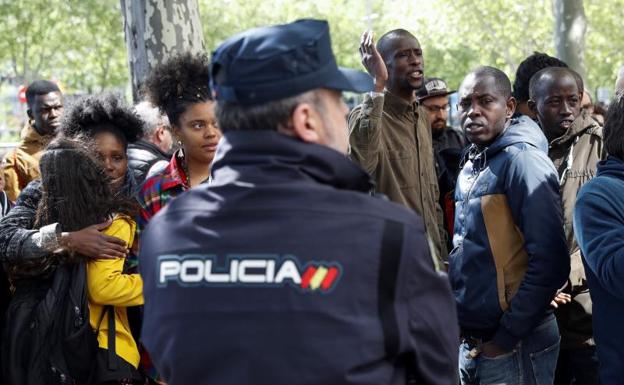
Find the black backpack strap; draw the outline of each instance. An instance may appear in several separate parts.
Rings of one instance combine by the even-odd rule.
[[[114,306],[108,305],[106,310],[108,314],[108,366],[109,370],[117,370],[116,347],[116,340],[115,317]]]
[[[385,351],[388,357],[396,357],[399,351],[399,331],[394,306],[395,301],[396,281],[403,248],[404,230],[404,224],[395,221],[385,220],[384,229],[382,239],[378,285],[378,309],[384,336]]]

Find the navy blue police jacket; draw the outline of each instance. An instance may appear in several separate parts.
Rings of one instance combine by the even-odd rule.
[[[372,186],[368,175],[340,153],[326,147],[302,142],[273,131],[228,132],[222,140],[213,167],[213,184],[194,188],[178,197],[152,219],[141,239],[140,269],[144,282],[145,307],[142,339],[160,373],[169,384],[272,384],[405,384],[410,377],[422,384],[456,384],[458,329],[454,303],[447,277],[435,270],[421,218],[406,208],[366,194]],[[382,233],[397,244],[386,243],[382,252]]]

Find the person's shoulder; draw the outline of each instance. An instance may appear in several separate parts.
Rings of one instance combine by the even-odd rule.
[[[143,197],[147,195],[151,195],[155,192],[159,191],[161,183],[168,175],[167,168],[166,166],[162,168],[154,171],[153,173],[149,174],[141,185],[139,189],[139,196]]]
[[[204,183],[182,193],[168,203],[163,209],[159,211],[161,217],[181,211],[188,211],[205,212],[212,209],[217,206],[222,202],[224,197],[213,191],[215,189],[207,183]]]
[[[617,179],[613,177],[604,175],[598,175],[585,183],[580,190],[577,197],[577,202],[586,199],[594,199],[590,197],[598,197],[600,196],[607,199],[616,198],[620,200],[622,186],[624,188],[624,180]]]
[[[4,163],[3,168],[6,169],[12,168],[15,166],[18,149],[19,148],[15,147],[10,150],[4,155],[3,160]]]
[[[349,111],[347,120],[350,122],[351,122],[359,118],[360,115],[362,110],[364,107],[363,103],[360,103],[354,107]]]
[[[505,152],[506,156],[506,167],[511,169],[520,170],[524,170],[527,172],[538,172],[557,173],[548,155],[538,148],[531,144],[525,143],[516,143],[515,145],[509,146]]]
[[[599,123],[594,122],[595,124],[590,125],[585,132],[589,135],[599,138],[599,140],[603,140],[603,127],[598,124]]]
[[[371,219],[384,221],[386,220],[398,222],[407,225],[419,227],[423,227],[423,222],[421,217],[413,211],[402,205],[391,201],[386,197],[382,195],[378,196],[373,196],[362,193],[350,191],[342,191],[341,194],[349,194],[348,202],[351,202],[351,207],[344,205],[342,209],[354,211],[350,209],[356,209],[358,215]]]
[[[16,205],[24,206],[23,205],[36,207],[41,198],[42,194],[42,184],[40,179],[35,179],[27,184],[25,188],[21,190],[20,194],[16,200]]]
[[[110,226],[103,231],[103,233],[110,236],[114,236],[129,242],[128,239],[130,239],[134,233],[136,229],[136,223],[133,218],[127,215],[123,214],[118,214],[114,216],[114,217]]]

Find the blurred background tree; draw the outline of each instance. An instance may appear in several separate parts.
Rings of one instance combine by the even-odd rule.
[[[118,0],[0,0],[0,73],[3,80],[10,80],[15,83],[26,84],[38,78],[49,78],[59,80],[63,86],[84,92],[96,92],[108,88],[126,87],[128,76],[123,27]]]
[[[624,61],[621,48],[624,32],[620,25],[624,11],[624,0],[583,1],[577,0],[528,0],[520,3],[515,0],[424,0],[406,2],[400,0],[229,0],[197,0],[206,49],[209,53],[228,36],[252,27],[291,21],[303,17],[325,18],[330,23],[334,48],[339,64],[361,69],[358,48],[361,33],[370,26],[378,36],[390,29],[403,28],[410,30],[418,37],[424,50],[426,75],[444,77],[454,89],[468,71],[478,65],[492,65],[501,68],[513,79],[516,67],[525,57],[535,50],[555,55],[556,7],[559,2],[583,4],[587,23],[585,36],[584,59],[586,82],[591,91],[601,87],[612,90],[617,69]],[[89,93],[113,89],[132,95],[121,5],[121,0],[0,0],[0,85],[11,84],[11,91],[0,90],[0,100],[17,98],[16,87],[38,78],[51,78],[59,81],[67,93]],[[0,132],[6,123],[0,105]],[[163,0],[140,0],[157,4]]]

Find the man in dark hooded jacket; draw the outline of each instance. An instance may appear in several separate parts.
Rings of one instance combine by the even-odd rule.
[[[449,258],[449,277],[455,294],[462,337],[460,349],[460,377],[462,384],[489,384],[500,383],[552,385],[559,347],[559,334],[556,322],[549,305],[556,292],[566,281],[569,271],[568,255],[564,236],[557,173],[540,144],[543,135],[532,120],[524,116],[512,120],[515,107],[509,80],[503,72],[491,67],[481,67],[470,73],[461,84],[459,92],[459,109],[461,125],[471,146],[457,182],[454,248]]]

